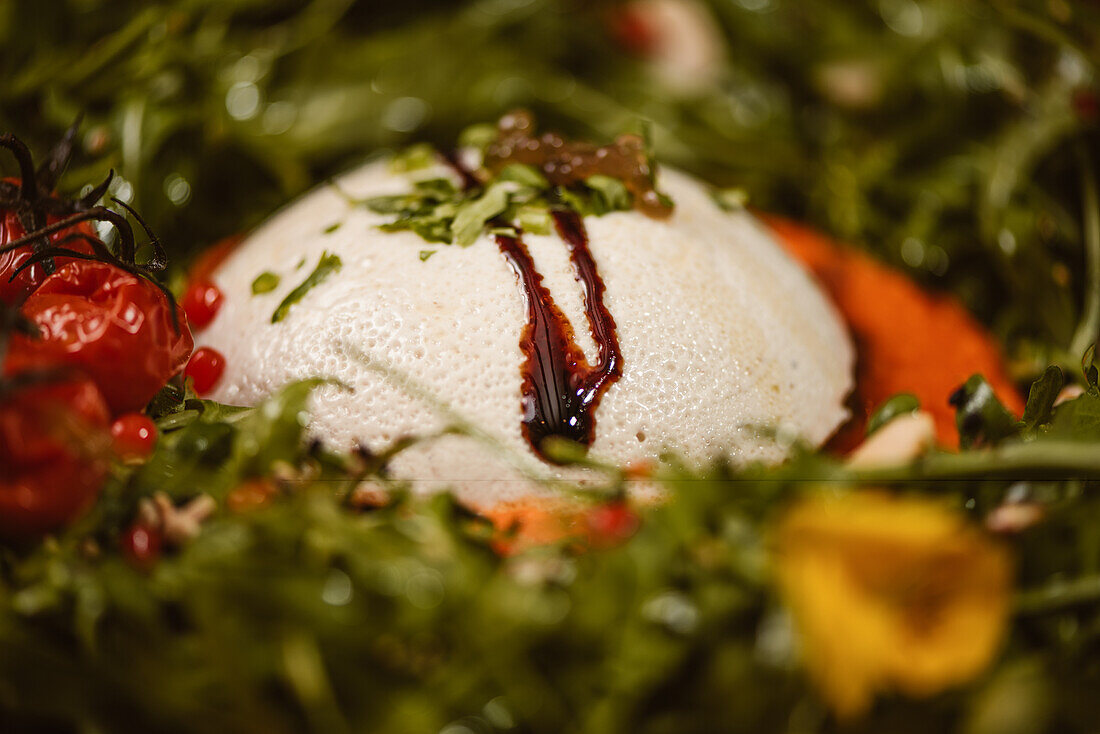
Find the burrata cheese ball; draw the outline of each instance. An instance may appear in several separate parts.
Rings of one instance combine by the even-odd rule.
[[[532,365],[520,342],[531,336],[532,292],[490,225],[468,247],[428,242],[415,231],[383,231],[393,217],[370,210],[362,201],[411,191],[415,178],[438,177],[462,186],[461,175],[442,162],[412,176],[376,160],[306,194],[249,235],[212,276],[225,297],[224,306],[198,341],[223,353],[227,366],[211,397],[230,404],[253,405],[289,382],[321,376],[340,382],[318,388],[312,399],[308,433],[334,449],[347,450],[359,445],[378,452],[404,436],[426,437],[393,459],[389,475],[422,493],[451,489],[466,503],[482,509],[548,492],[554,479],[584,479],[584,471],[554,464],[534,447],[523,422],[531,417],[524,370]],[[613,322],[621,375],[597,397],[587,450],[591,459],[616,465],[655,460],[667,451],[697,463],[725,453],[735,462],[782,460],[793,436],[818,446],[846,419],[844,401],[852,386],[853,349],[842,321],[813,281],[748,211],[720,206],[707,184],[665,167],[656,176],[657,187],[674,203],[671,215],[659,220],[632,209],[581,218],[589,255],[603,288],[599,298]],[[600,360],[589,306],[593,297],[560,231],[521,233],[522,244],[584,360],[594,365]],[[299,288],[324,258],[341,264],[308,289]],[[275,289],[254,294],[253,283],[266,272],[279,277]],[[273,312],[297,287],[301,296],[276,320]]]

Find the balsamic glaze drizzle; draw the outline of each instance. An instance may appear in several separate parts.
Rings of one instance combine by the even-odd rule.
[[[622,374],[622,358],[614,320],[603,299],[605,288],[592,255],[582,218],[574,211],[555,210],[551,213],[558,233],[567,246],[576,279],[583,284],[585,313],[598,353],[596,364],[590,365],[576,342],[574,328],[545,286],[518,228],[511,227],[517,235],[495,234],[496,243],[517,276],[525,296],[527,320],[519,339],[524,358],[521,368],[522,382],[522,427],[524,436],[539,455],[550,460],[543,448],[544,439],[560,436],[587,448],[595,439],[595,412],[604,393]],[[467,188],[478,185],[475,177],[452,155],[445,158],[458,173]],[[507,222],[493,222],[495,226],[508,227]]]

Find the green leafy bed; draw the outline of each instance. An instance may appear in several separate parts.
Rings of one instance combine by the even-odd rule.
[[[547,126],[606,139],[647,118],[659,157],[746,192],[752,205],[803,219],[870,249],[931,287],[955,292],[1003,338],[1021,385],[1034,383],[1023,420],[1011,418],[976,378],[957,395],[964,452],[930,454],[907,468],[859,471],[799,447],[784,466],[684,468],[671,456],[655,470],[669,500],[640,509],[636,532],[605,545],[589,532],[512,555],[501,554],[501,533],[445,496],[420,501],[400,493],[382,507],[364,507],[354,489],[364,476],[385,482],[386,455],[337,456],[302,440],[303,412],[312,383],[295,384],[255,409],[232,409],[185,395],[153,406],[163,437],[146,465],[117,468],[93,512],[65,533],[33,546],[0,551],[0,731],[494,732],[935,731],[998,732],[1093,731],[1100,718],[1100,392],[1090,352],[1100,320],[1100,235],[1091,161],[1096,158],[1100,11],[1090,3],[739,0],[708,5],[724,50],[714,76],[699,88],[679,89],[610,41],[614,4],[500,0],[462,4],[416,0],[393,7],[329,0],[307,3],[197,0],[173,4],[73,1],[0,3],[0,126],[44,147],[82,111],[85,147],[68,180],[86,182],[116,167],[115,196],[139,204],[157,235],[176,252],[176,281],[190,257],[219,237],[247,229],[284,201],[364,155],[420,138],[439,142],[512,106],[529,106]],[[1008,501],[1042,516],[991,544],[1014,558],[1011,588],[986,606],[1007,631],[982,669],[914,694],[904,670],[874,688],[876,702],[859,717],[840,716],[804,662],[814,640],[791,619],[798,597],[778,584],[785,512],[804,498],[860,496],[864,487],[885,487],[979,527]],[[178,504],[207,493],[222,505],[193,540],[144,568],[118,549],[143,500],[161,491]],[[635,480],[627,469],[595,467],[604,481],[577,499],[603,508]],[[278,496],[249,512],[226,509],[232,491],[263,476]],[[1081,397],[1053,406],[1064,381],[1083,386]],[[853,540],[857,559],[890,557]],[[610,202],[616,194],[592,188],[591,202]],[[831,674],[859,678],[855,662]]]

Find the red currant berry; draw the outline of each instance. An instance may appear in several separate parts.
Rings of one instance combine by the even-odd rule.
[[[162,540],[160,532],[140,522],[132,525],[125,531],[120,541],[122,555],[134,566],[142,570],[149,570],[161,556]]]
[[[196,329],[202,329],[209,325],[218,312],[224,299],[224,295],[217,286],[208,281],[199,281],[191,284],[185,292],[181,302],[189,323]]]
[[[600,547],[610,547],[631,537],[637,530],[640,524],[640,518],[625,502],[615,501],[595,508],[589,512],[587,519],[590,540],[593,545]]]
[[[115,454],[124,462],[139,462],[147,458],[152,452],[156,444],[158,436],[156,426],[148,416],[140,413],[129,413],[121,416],[114,421],[111,427],[111,432]]]
[[[225,368],[225,358],[220,352],[208,347],[202,347],[194,351],[184,371],[184,375],[192,380],[196,393],[201,396],[208,394],[221,378]]]

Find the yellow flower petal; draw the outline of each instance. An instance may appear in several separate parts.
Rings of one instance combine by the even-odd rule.
[[[865,492],[841,495],[817,495],[799,503],[785,514],[776,530],[775,578],[801,632],[808,672],[839,717],[850,718],[867,710],[878,691],[895,690],[911,696],[926,696],[971,679],[984,670],[999,647],[1006,625],[1012,566],[1004,549],[967,524],[964,517],[932,501],[895,498],[882,493]]]

